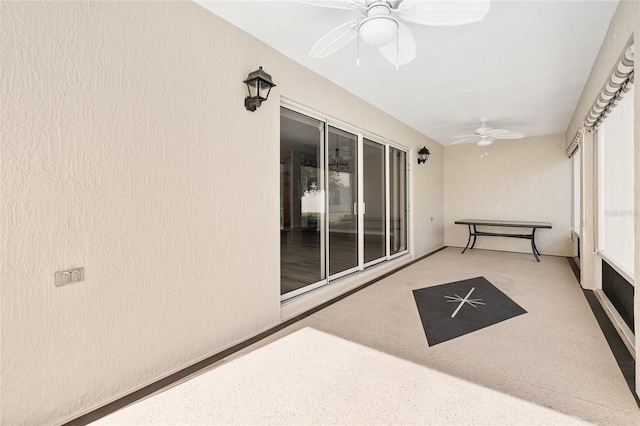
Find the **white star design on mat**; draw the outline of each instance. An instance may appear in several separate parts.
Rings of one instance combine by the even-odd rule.
[[[483,299],[469,299],[469,297],[476,287],[473,287],[465,297],[466,298],[462,298],[456,294],[453,296],[445,296],[446,299],[451,299],[446,302],[460,302],[460,305],[456,309],[451,316],[451,318],[454,318],[461,308],[465,303],[475,308],[476,308],[476,305],[487,305],[480,301]]]

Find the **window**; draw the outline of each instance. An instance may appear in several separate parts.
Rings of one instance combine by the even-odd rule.
[[[574,154],[572,158],[573,160],[573,214],[572,227],[575,233],[580,237],[581,231],[581,158],[582,154],[579,148]]]
[[[633,283],[634,263],[635,256],[634,249],[634,149],[633,141],[634,125],[633,91],[631,91],[620,102],[597,130],[598,160],[598,250],[603,258]]]

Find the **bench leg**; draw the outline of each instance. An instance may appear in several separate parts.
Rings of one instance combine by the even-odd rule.
[[[535,244],[535,229],[536,231],[535,227],[532,231],[531,238],[531,244],[533,253],[538,263],[539,261],[540,263],[539,254],[539,253]]]
[[[475,245],[476,241],[477,235],[476,225],[473,225],[473,242],[470,248],[471,249],[473,249]]]
[[[467,249],[468,248],[471,241],[472,235],[471,225],[468,225],[469,231],[469,236],[468,241],[464,249],[461,254],[465,254],[464,253]],[[475,240],[474,238],[474,242],[475,244]]]

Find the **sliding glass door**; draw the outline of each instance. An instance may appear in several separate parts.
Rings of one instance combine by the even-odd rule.
[[[298,294],[303,287],[326,281],[325,250],[326,239],[325,232],[325,213],[324,138],[324,123],[320,121],[286,109],[281,109],[280,172],[281,187],[280,202],[281,252],[281,294]]]
[[[363,189],[364,245],[364,263],[366,264],[385,257],[386,253],[386,216],[385,177],[386,171],[385,162],[385,146],[365,138],[363,142]]]
[[[358,202],[358,173],[357,150],[358,140],[357,136],[333,127],[329,127],[328,140],[329,149],[328,160],[328,173],[329,205],[328,212],[329,226],[329,276],[340,274],[358,267],[358,214],[357,210]]]
[[[407,252],[407,153],[401,149],[366,136],[349,126],[335,124],[327,119],[305,113],[301,110],[282,107],[280,125],[280,217],[281,239],[281,300],[286,300],[377,263]]]
[[[407,156],[406,152],[391,146],[389,149],[389,171],[390,223],[390,254],[393,255],[407,250]]]

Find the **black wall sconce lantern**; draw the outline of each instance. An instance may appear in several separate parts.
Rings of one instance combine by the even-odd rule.
[[[245,99],[245,106],[248,111],[255,111],[260,106],[262,102],[266,101],[270,92],[271,88],[276,86],[272,81],[271,77],[268,73],[264,72],[261,65],[258,70],[250,73],[244,82],[247,86],[249,94]]]
[[[419,150],[418,153],[418,161],[417,159],[418,164],[424,163],[428,160],[430,153],[428,149],[425,146]]]

